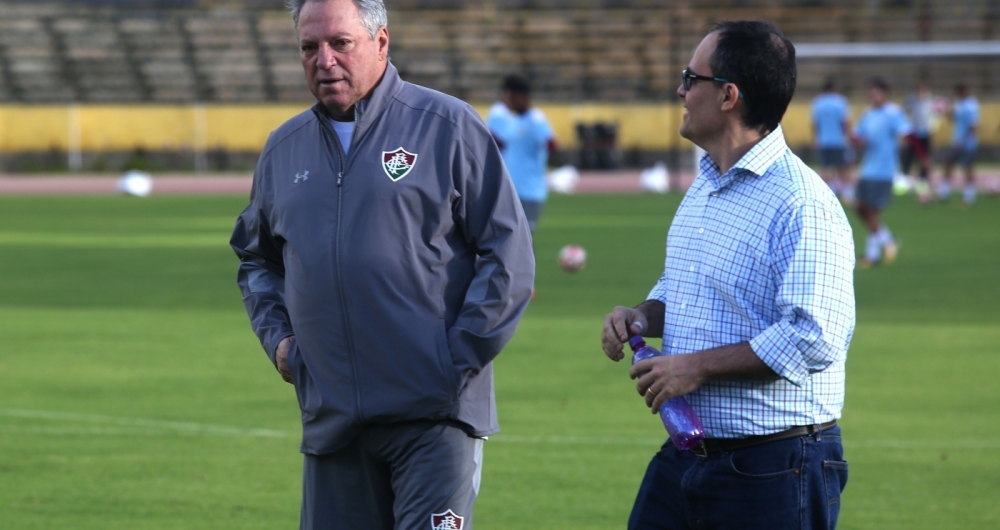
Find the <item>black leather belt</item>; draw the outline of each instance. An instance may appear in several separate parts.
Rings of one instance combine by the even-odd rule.
[[[817,425],[799,426],[775,433],[766,435],[735,439],[716,439],[708,438],[698,445],[690,449],[693,454],[706,458],[712,455],[719,455],[747,448],[769,443],[812,434],[830,429],[837,425],[836,419],[829,422]]]

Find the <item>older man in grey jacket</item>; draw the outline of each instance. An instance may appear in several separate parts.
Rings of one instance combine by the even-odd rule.
[[[481,471],[483,438],[498,431],[491,362],[512,335],[529,299],[535,269],[528,227],[495,142],[474,109],[452,97],[402,81],[388,58],[389,34],[382,0],[299,0],[291,3],[306,80],[319,103],[273,131],[259,159],[249,206],[238,219],[231,242],[241,261],[238,281],[253,329],[282,377],[294,385],[302,413],[305,462],[301,528],[469,529]]]

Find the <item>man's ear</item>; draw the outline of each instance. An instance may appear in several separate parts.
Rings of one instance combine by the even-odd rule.
[[[384,61],[388,55],[389,37],[388,29],[384,26],[382,26],[374,38],[379,42],[379,60]]]
[[[726,111],[732,111],[740,99],[740,92],[736,85],[731,83],[726,83],[723,88],[723,98],[721,104],[721,110]]]

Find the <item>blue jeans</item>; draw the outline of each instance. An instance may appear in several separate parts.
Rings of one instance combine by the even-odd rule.
[[[823,432],[765,444],[705,458],[677,449],[668,440],[648,466],[627,526],[631,530],[664,529],[781,529],[834,529],[837,523],[841,494],[847,481],[848,465],[844,460],[839,426]]]

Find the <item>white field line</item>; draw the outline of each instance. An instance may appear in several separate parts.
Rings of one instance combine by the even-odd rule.
[[[123,437],[133,436],[146,437],[179,436],[197,436],[201,433],[193,432],[184,432],[148,429],[149,428],[107,427],[62,427],[42,426],[30,427],[8,426],[0,426],[0,434],[34,435],[53,436],[100,436]]]
[[[52,421],[115,425],[130,429],[91,429],[66,427],[67,430],[77,430],[73,434],[85,434],[89,432],[95,433],[118,434],[112,431],[119,431],[124,434],[128,431],[146,431],[142,434],[169,433],[195,435],[220,435],[281,438],[294,436],[297,434],[290,431],[259,428],[246,428],[187,422],[179,422],[148,419],[46,411],[17,409],[0,409],[0,416]],[[18,427],[19,430],[30,430],[35,428],[29,427]],[[0,430],[9,430],[1,427]]]
[[[179,422],[150,419],[19,409],[0,409],[0,416],[37,420],[47,420],[62,423],[56,426],[22,426],[0,425],[0,433],[60,435],[129,436],[194,435],[218,435],[281,438],[298,436],[299,432],[259,428],[246,428],[187,422]],[[523,435],[502,433],[489,438],[491,442],[536,445],[577,445],[634,446],[655,447],[664,443],[665,439],[648,437],[551,435]],[[876,448],[927,450],[947,450],[952,449],[981,450],[1000,450],[1000,440],[908,440],[874,439],[870,440],[845,440],[844,446],[855,449]],[[93,426],[81,425],[67,425],[67,423],[86,424],[98,424]]]

